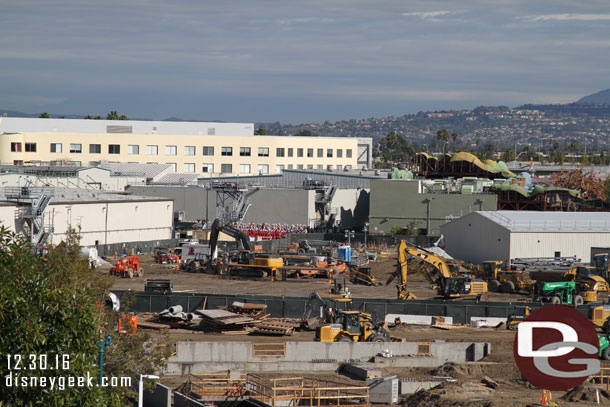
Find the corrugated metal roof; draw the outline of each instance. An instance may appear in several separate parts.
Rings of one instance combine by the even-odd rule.
[[[172,164],[154,164],[132,163],[120,163],[118,162],[114,163],[107,162],[105,163],[100,163],[97,167],[111,170],[111,176],[126,175],[136,175],[143,176],[147,178],[154,178],[172,168]]]
[[[610,233],[610,212],[552,212],[530,211],[477,211],[476,213],[513,232],[551,232],[555,231],[570,232],[606,232]]]
[[[106,192],[72,188],[49,187],[45,187],[43,191],[47,194],[52,194],[53,198],[51,204],[55,202],[89,202],[93,201],[97,202],[130,201],[143,201],[172,200],[168,198],[150,197],[118,193],[110,193]],[[11,188],[2,187],[0,190],[0,201],[8,201],[7,196],[12,191]],[[32,196],[40,194],[43,188],[37,187],[31,187],[30,189]]]
[[[199,178],[200,174],[190,173],[171,173],[163,176],[151,184],[154,185],[165,184],[165,185],[169,184],[174,185],[185,185],[189,184],[196,183],[197,179]]]

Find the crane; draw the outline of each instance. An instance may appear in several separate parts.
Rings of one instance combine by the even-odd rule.
[[[424,275],[429,282],[437,287],[437,291],[439,295],[445,298],[454,298],[464,296],[479,296],[487,292],[487,284],[485,281],[468,277],[454,277],[457,271],[457,267],[446,263],[444,259],[425,249],[415,246],[409,245],[406,241],[402,240],[398,247],[398,260],[397,269],[386,283],[389,284],[398,274],[399,280],[397,287],[397,294],[399,299],[416,299],[415,295],[407,290],[408,258],[413,257],[419,259],[432,266],[431,268],[426,268],[422,271]]]

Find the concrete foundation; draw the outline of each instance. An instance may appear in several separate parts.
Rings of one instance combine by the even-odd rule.
[[[309,371],[336,370],[340,364],[349,363],[374,367],[436,367],[448,362],[458,363],[481,360],[491,352],[490,343],[472,342],[433,342],[429,343],[407,342],[383,343],[331,343],[309,342],[286,342],[284,354],[280,356],[258,356],[253,353],[253,342],[178,342],[177,353],[168,360],[166,375],[182,375],[196,373],[209,373],[232,370],[251,372],[296,371]],[[377,357],[382,351],[391,351],[392,357]],[[369,361],[375,363],[370,365]]]
[[[399,388],[400,394],[412,394],[420,390],[428,390],[440,385],[444,381],[440,380],[425,380],[405,379],[401,379]]]
[[[381,378],[382,374],[381,370],[361,365],[349,364],[342,365],[340,373],[354,379],[365,380],[377,378]]]
[[[431,325],[434,320],[444,324],[453,324],[453,318],[445,316],[418,315],[411,314],[387,314],[385,317],[385,322],[392,326],[399,320],[401,324],[418,325]]]
[[[397,403],[399,394],[399,380],[395,375],[390,377],[375,379],[367,379],[366,384],[369,388],[369,400],[371,403],[390,404]]]

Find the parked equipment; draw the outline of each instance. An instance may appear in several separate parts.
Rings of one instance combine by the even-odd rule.
[[[592,323],[597,327],[602,329],[606,334],[610,334],[610,305],[606,304],[605,305],[601,305],[590,308],[590,318]]]
[[[339,311],[335,318],[335,322],[325,324],[317,328],[314,340],[322,342],[389,342],[391,339],[386,323],[379,324],[372,318],[370,314],[359,311]]]
[[[337,297],[326,299],[322,298],[317,292],[311,292],[306,308],[302,316],[302,328],[309,330],[315,330],[320,324],[329,323],[335,323],[335,319],[339,311],[349,311],[353,310],[353,303],[351,298]]]
[[[516,329],[518,324],[523,321],[529,316],[531,311],[530,307],[526,306],[515,307],[515,313],[508,316],[506,326],[507,329],[512,330]]]
[[[485,261],[482,263],[483,267],[482,273],[478,276],[486,280],[488,284],[488,289],[493,292],[500,291],[504,293],[513,293],[517,291],[524,292],[531,292],[534,286],[534,282],[527,271],[521,270],[515,270],[503,269],[503,261],[499,260],[495,260],[491,261]]]
[[[140,261],[138,256],[129,256],[120,259],[114,267],[110,268],[110,275],[116,275],[124,278],[143,277],[143,270],[140,266]]]
[[[415,295],[407,291],[408,260],[410,256],[423,261],[432,267],[419,268],[430,283],[436,286],[438,294],[444,298],[457,298],[467,296],[475,296],[479,297],[485,294],[488,290],[487,284],[484,280],[468,277],[453,277],[453,273],[458,274],[457,267],[446,263],[444,259],[423,248],[411,246],[402,240],[398,248],[398,260],[397,269],[386,283],[387,286],[396,276],[400,277],[397,286],[397,295],[399,299],[416,299]]]
[[[179,256],[177,256],[169,251],[168,249],[159,248],[154,251],[154,255],[155,263],[160,264],[177,263],[179,260]]]
[[[610,335],[602,335],[604,336],[599,336],[599,348],[600,350],[599,357],[605,360],[610,360]]]
[[[573,304],[577,306],[583,304],[584,300],[582,296],[576,294],[576,282],[538,282],[536,288],[535,301],[546,302],[556,305],[561,304]]]
[[[150,293],[167,294],[171,294],[173,289],[173,285],[170,280],[166,279],[146,279],[145,284],[145,292]]]

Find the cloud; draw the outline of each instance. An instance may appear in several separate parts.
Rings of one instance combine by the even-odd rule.
[[[549,14],[545,15],[529,16],[518,17],[518,19],[526,21],[536,22],[541,21],[603,21],[610,20],[610,14]]]
[[[441,10],[439,11],[419,12],[401,13],[402,16],[413,17],[420,17],[421,19],[428,20],[434,20],[438,18],[436,17],[446,16],[454,14],[457,12],[445,10]]]

